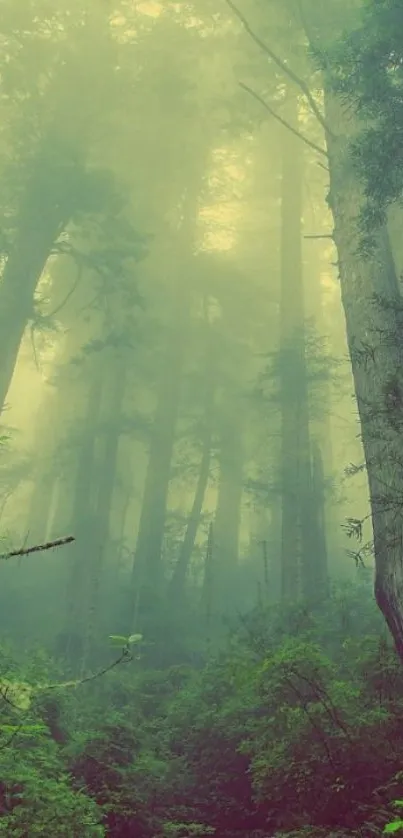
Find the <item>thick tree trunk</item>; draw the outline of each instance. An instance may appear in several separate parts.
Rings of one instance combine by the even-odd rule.
[[[34,294],[55,242],[67,223],[67,219],[63,213],[61,206],[41,193],[40,184],[32,188],[33,194],[26,197],[25,204],[17,222],[17,232],[15,240],[4,269],[0,284],[0,414],[3,409],[13,375],[24,330],[33,313]]]
[[[372,516],[376,568],[375,589],[376,600],[385,618],[395,642],[397,651],[403,663],[403,354],[402,304],[386,229],[382,229],[376,234],[373,252],[368,259],[358,254],[359,241],[357,218],[363,203],[363,196],[348,155],[348,143],[356,129],[350,112],[346,114],[330,92],[325,89],[326,117],[331,130],[327,136],[330,179],[329,203],[334,216],[334,239],[338,251],[341,291],[366,463]]]

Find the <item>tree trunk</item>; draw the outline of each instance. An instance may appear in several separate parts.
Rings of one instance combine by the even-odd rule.
[[[315,593],[321,600],[329,594],[328,562],[327,538],[326,533],[326,518],[325,511],[326,507],[325,496],[325,483],[323,461],[321,450],[317,443],[313,443],[312,466],[313,505],[315,517],[315,533],[316,537],[315,552]]]
[[[100,594],[102,586],[104,569],[109,540],[111,511],[115,482],[120,429],[119,424],[126,385],[126,363],[121,361],[117,364],[113,364],[110,372],[111,386],[108,393],[108,403],[106,413],[107,426],[104,433],[103,450],[100,459],[99,467],[96,471],[96,495],[94,505],[94,531],[92,539],[92,555],[88,556],[91,580],[88,606],[91,616],[86,637],[85,657],[89,657],[98,634],[97,630],[100,620]],[[111,592],[109,590],[108,595],[110,599]]]
[[[239,556],[239,536],[243,487],[243,468],[244,464],[242,428],[239,412],[239,404],[224,394],[226,414],[223,418],[219,447],[219,479],[217,503],[214,524],[213,554],[214,578],[213,604],[215,613],[229,612],[237,606],[236,598],[239,593],[237,586],[237,576]],[[233,408],[232,413],[227,412],[230,404]]]
[[[71,526],[71,531],[76,539],[72,549],[72,564],[70,578],[67,587],[67,609],[65,633],[61,639],[61,647],[73,663],[77,664],[82,652],[82,646],[87,630],[88,615],[91,599],[91,587],[93,582],[91,571],[94,546],[94,528],[96,524],[95,507],[96,498],[95,494],[94,475],[96,471],[96,434],[102,400],[102,370],[99,361],[92,377],[87,403],[77,461],[77,468],[74,492],[74,503]]]
[[[302,585],[305,596],[315,589],[315,526],[312,491],[308,388],[305,351],[304,295],[302,269],[302,187],[303,147],[299,139],[287,129],[283,130],[282,204],[281,217],[281,295],[280,307],[281,327],[280,349],[281,367],[280,379],[282,448],[281,452],[282,492],[282,532],[281,545],[282,595],[283,599],[297,599]],[[287,103],[287,118],[289,123],[298,129],[298,99],[289,92]],[[303,560],[299,564],[300,553]]]
[[[129,631],[133,630],[132,625],[134,604],[140,595],[142,611],[151,610],[151,603],[156,603],[161,592],[162,576],[162,549],[164,536],[167,500],[170,478],[171,465],[179,407],[182,383],[182,374],[185,357],[186,333],[185,327],[188,314],[188,301],[180,302],[181,310],[178,315],[166,354],[158,388],[158,399],[154,419],[141,512],[132,576],[132,593],[129,618]]]
[[[212,452],[213,418],[216,384],[216,380],[214,364],[218,361],[215,357],[215,343],[213,339],[212,331],[209,327],[207,331],[208,339],[205,386],[204,423],[202,442],[202,452],[196,489],[193,504],[189,517],[185,534],[171,580],[171,591],[174,601],[178,602],[183,599],[187,572],[190,563],[202,512],[203,504],[210,474],[210,467]]]
[[[214,532],[212,523],[210,523],[208,533],[204,566],[204,574],[201,601],[202,618],[205,623],[205,636],[207,652],[211,650],[212,633],[214,584],[215,580],[213,563],[214,543]]]
[[[17,230],[16,237],[4,269],[0,285],[0,414],[2,412],[13,375],[24,330],[33,312],[34,294],[54,244],[67,223],[68,219],[61,206],[48,195],[42,193],[40,184],[35,184],[27,194],[24,206],[17,221]]]
[[[149,629],[157,617],[156,611],[160,611],[163,582],[163,569],[162,552],[165,529],[166,511],[170,479],[172,457],[174,448],[188,336],[190,325],[193,288],[190,279],[193,263],[193,251],[201,173],[202,169],[196,171],[195,181],[185,193],[182,211],[182,222],[178,233],[172,268],[172,289],[174,302],[167,347],[158,385],[157,403],[154,418],[138,533],[130,583],[128,609],[125,618],[125,630],[130,633],[137,628],[137,617],[139,613],[146,618]]]
[[[326,119],[331,130],[327,133],[330,181],[329,203],[334,216],[334,239],[338,251],[341,292],[343,305],[367,470],[372,518],[376,569],[375,594],[378,605],[384,616],[394,639],[397,651],[403,662],[403,370],[403,345],[402,304],[386,228],[376,233],[374,250],[369,259],[358,254],[359,240],[357,218],[363,203],[363,195],[349,158],[348,143],[356,130],[350,108],[348,115],[325,85]]]

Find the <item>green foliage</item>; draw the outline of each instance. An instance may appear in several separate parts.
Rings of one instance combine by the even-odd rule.
[[[330,630],[320,642],[323,627],[321,613],[302,619],[302,612],[284,616],[282,630],[278,614],[261,615],[262,623],[244,622],[221,652],[198,669],[180,665],[163,670],[122,667],[73,691],[36,692],[29,708],[3,702],[0,748],[1,803],[0,831],[9,834],[91,835],[134,836],[138,838],[193,838],[219,834],[220,838],[237,838],[240,833],[256,838],[355,838],[400,832],[399,808],[403,793],[400,757],[403,741],[401,726],[403,677],[392,647],[376,633],[360,637],[352,623],[350,636],[344,636],[345,616],[359,591],[349,590],[343,599],[340,590],[326,607]],[[37,654],[29,666],[8,669],[3,655],[4,680],[15,686],[52,680],[52,666]],[[141,642],[141,636],[111,635],[120,648]],[[344,620],[338,622],[341,605]]]
[[[393,820],[386,824],[383,830],[383,834],[394,834],[400,831],[403,831],[403,822],[402,818],[396,818]],[[403,807],[403,800],[394,800],[393,803],[393,807],[398,809]]]
[[[395,201],[400,201],[403,194],[403,150],[400,138],[403,127],[403,55],[401,33],[403,14],[400,0],[391,0],[387,3],[368,0],[362,7],[360,19],[355,27],[345,31],[341,40],[327,55],[326,68],[330,69],[334,87],[343,98],[353,104],[361,121],[362,127],[352,146],[352,155],[364,185],[367,200],[362,215],[362,223],[365,246],[370,247],[376,231],[385,220],[387,208]]]
[[[73,788],[72,780],[58,755],[54,744],[50,739],[44,725],[32,724],[19,729],[18,744],[0,749],[0,834],[18,837],[29,835],[44,835],[95,838],[105,834],[101,824],[102,813],[98,806],[81,790]],[[8,726],[3,726],[4,733]]]

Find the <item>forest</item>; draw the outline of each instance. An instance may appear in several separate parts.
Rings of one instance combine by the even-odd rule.
[[[403,0],[25,0],[0,0],[0,834],[14,838],[368,838],[403,833],[403,177]]]

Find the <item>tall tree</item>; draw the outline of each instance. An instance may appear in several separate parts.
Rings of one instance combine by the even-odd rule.
[[[303,49],[304,41],[319,60],[320,70],[315,79],[315,88],[323,87],[324,112],[305,78],[254,31],[233,3],[228,0],[257,45],[303,94],[325,137],[327,150],[308,138],[308,143],[327,158],[330,186],[328,201],[334,220],[334,240],[337,248],[341,292],[369,486],[376,566],[375,595],[395,642],[399,656],[403,659],[403,565],[402,470],[400,466],[402,441],[400,416],[403,390],[401,354],[401,310],[399,288],[387,230],[385,208],[392,201],[401,198],[402,186],[396,140],[400,126],[400,65],[401,45],[398,34],[401,9],[397,0],[385,5],[371,1],[360,18],[360,4],[333,4],[319,15],[317,5],[307,1],[299,5],[298,14],[292,21],[295,40]],[[347,59],[343,63],[343,47],[332,64],[329,48],[338,32],[346,44],[346,28],[350,25],[353,37],[347,42]],[[370,222],[370,258],[363,258],[362,218]],[[365,163],[360,167],[354,165],[352,154],[354,147]],[[354,107],[345,108],[346,91]],[[352,65],[359,71],[351,76]]]
[[[91,159],[101,126],[105,131],[106,121],[105,96],[119,89],[115,87],[114,56],[107,14],[89,14],[72,0],[72,7],[58,8],[50,15],[48,4],[41,2],[34,13],[31,4],[26,2],[16,15],[14,4],[6,2],[1,27],[5,48],[1,71],[2,102],[8,119],[7,150],[9,157],[3,164],[2,223],[5,255],[0,290],[0,354],[3,359],[0,376],[0,411],[3,406],[14,370],[24,330],[28,322],[34,319],[34,295],[41,276],[60,236],[73,221],[80,223],[83,214],[96,214],[115,198],[109,175],[99,171]],[[99,51],[93,49],[94,39]]]
[[[285,111],[288,123],[295,131],[283,127],[283,154],[281,200],[281,290],[280,294],[281,340],[280,356],[281,360],[280,378],[282,451],[281,455],[282,483],[282,587],[284,597],[294,599],[302,589],[305,597],[312,598],[323,575],[321,565],[325,557],[319,553],[320,543],[313,488],[305,327],[305,313],[302,259],[302,220],[303,198],[302,193],[303,145],[295,135],[298,131],[298,98],[292,90],[288,93]]]
[[[151,614],[152,607],[159,603],[164,579],[162,556],[167,500],[171,471],[171,465],[181,396],[186,350],[191,322],[191,307],[193,291],[190,279],[195,242],[200,182],[196,176],[195,183],[189,186],[184,199],[181,225],[174,240],[175,250],[171,252],[170,276],[173,298],[170,307],[170,319],[166,346],[158,376],[157,389],[157,400],[153,422],[139,526],[134,557],[127,620],[130,631],[136,618],[138,604],[142,614]]]
[[[217,345],[214,330],[214,324],[209,322],[209,315],[208,304],[205,300],[204,312],[206,348],[205,349],[205,371],[203,383],[204,394],[203,401],[203,414],[201,419],[200,444],[201,453],[198,473],[193,501],[187,521],[185,533],[179,549],[179,554],[173,572],[171,580],[171,593],[173,601],[176,606],[184,600],[186,578],[190,563],[202,514],[203,506],[210,476],[210,470],[213,451],[215,408],[217,384],[217,366],[219,362],[217,355]]]

